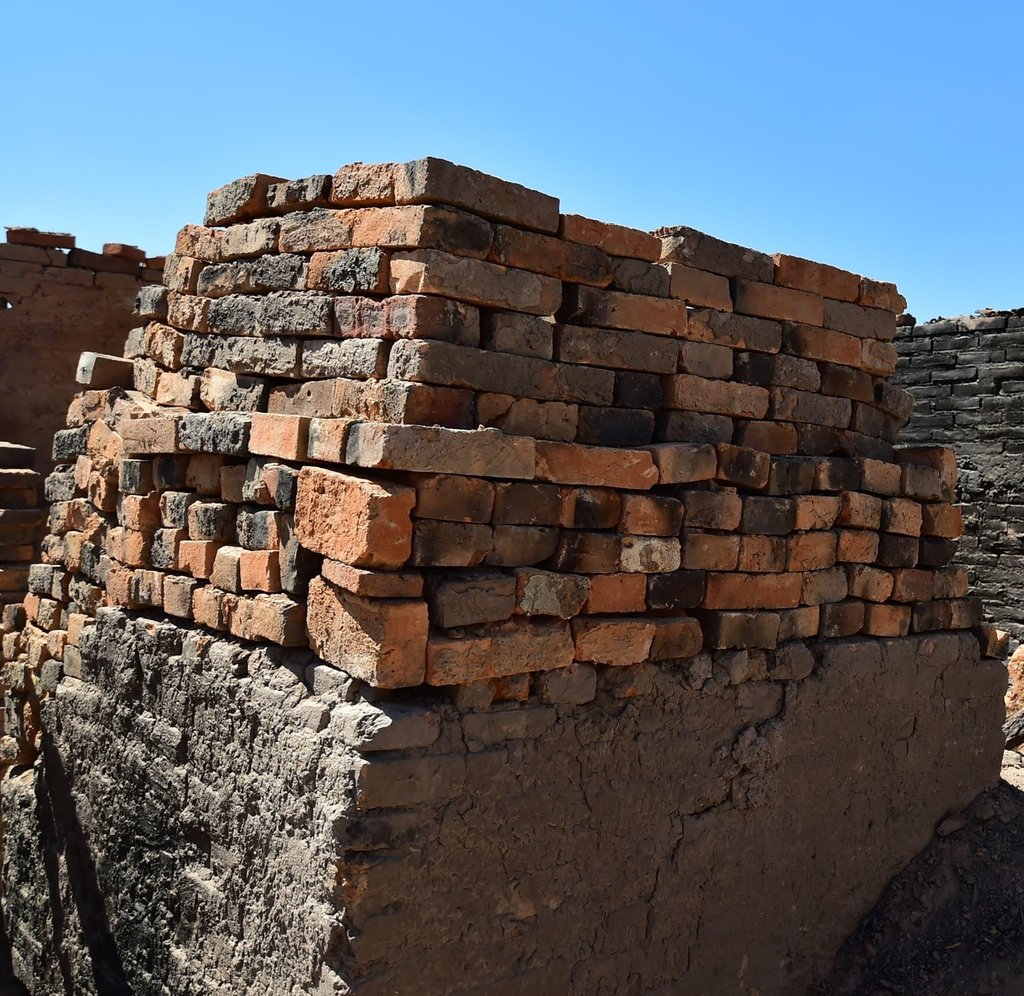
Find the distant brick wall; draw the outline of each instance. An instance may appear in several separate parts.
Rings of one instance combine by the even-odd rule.
[[[0,372],[0,438],[36,448],[36,471],[45,472],[50,468],[50,444],[55,432],[64,425],[68,404],[75,392],[75,368],[82,350],[120,354],[133,321],[133,305],[140,286],[161,282],[163,259],[149,256],[135,247],[108,243],[101,254],[75,248],[75,236],[23,228],[8,228],[6,244],[0,244]]]
[[[956,562],[970,569],[973,592],[982,598],[993,621],[1019,641],[1024,640],[1024,587],[1020,584],[1024,562],[1024,475],[1020,472],[1024,451],[1024,310],[953,318],[900,328],[895,342],[901,359],[893,380],[915,396],[914,414],[900,437],[908,443],[952,446],[956,450],[960,472],[960,498],[964,506],[965,531]]]

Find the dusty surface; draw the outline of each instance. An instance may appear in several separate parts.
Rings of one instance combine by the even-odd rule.
[[[1024,993],[1024,757],[1015,751],[1004,754],[1003,779],[996,788],[979,796],[967,811],[942,823],[934,841],[888,886],[877,908],[845,945],[828,982],[811,992],[841,996],[887,996],[893,994],[948,996]]]

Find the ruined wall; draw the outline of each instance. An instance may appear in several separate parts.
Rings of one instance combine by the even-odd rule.
[[[138,290],[145,283],[160,283],[163,258],[149,258],[135,247],[109,243],[100,254],[76,248],[74,236],[22,228],[8,228],[6,244],[0,244],[0,394],[0,438],[33,447],[37,452],[35,470],[45,474],[51,466],[50,443],[55,432],[62,427],[67,406],[74,392],[75,368],[82,350],[120,354],[132,320],[132,310]]]
[[[1020,463],[1024,450],[1024,315],[1017,312],[981,314],[900,327],[896,341],[901,360],[893,379],[911,393],[915,401],[914,414],[902,435],[908,442],[950,446],[956,450],[960,473],[960,498],[963,504],[965,533],[956,562],[970,570],[972,591],[983,599],[997,625],[1011,633],[1015,644],[1024,639],[1024,596],[1020,582],[1024,561],[1020,538],[1024,528],[1024,492],[1021,485]]]
[[[937,820],[998,777],[1004,672],[963,570],[948,567],[960,528],[952,453],[937,447],[893,448],[911,399],[890,383],[899,297],[894,287],[790,256],[769,257],[681,227],[652,235],[561,213],[554,198],[437,160],[346,168],[296,182],[254,175],[212,193],[205,225],[183,228],[162,289],[144,289],[123,362],[103,361],[55,440],[49,533],[30,575],[24,626],[3,636],[10,736],[24,753],[3,779],[5,914],[16,968],[33,993],[596,993],[708,991],[803,993],[892,874],[927,841]]]

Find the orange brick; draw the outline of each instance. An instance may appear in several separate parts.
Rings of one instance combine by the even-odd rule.
[[[217,553],[222,544],[213,541],[197,540],[182,540],[178,546],[178,569],[196,578],[209,579],[212,574]]]
[[[239,576],[242,589],[248,591],[279,592],[281,588],[279,558],[279,550],[260,550],[256,551],[242,550],[239,562]]]
[[[920,506],[922,514],[921,535],[951,539],[959,539],[963,534],[963,519],[961,507],[950,503],[942,502]]]
[[[606,614],[644,612],[646,602],[646,576],[642,574],[601,574],[590,576],[590,593],[582,608],[583,613],[592,614],[602,613]]]
[[[891,572],[865,565],[851,565],[847,570],[849,586],[849,593],[852,597],[876,603],[883,603],[888,601],[893,592],[894,580]]]
[[[841,563],[862,563],[871,564],[877,559],[879,547],[879,537],[876,532],[865,530],[839,530],[837,534],[838,538],[836,560]]]
[[[839,497],[816,495],[799,495],[793,497],[794,511],[794,528],[798,531],[810,531],[831,529],[834,524],[840,508],[840,501]]]
[[[843,301],[856,302],[860,290],[861,277],[829,265],[783,254],[775,254],[773,258],[775,269],[775,284],[801,290],[811,293]]]
[[[794,571],[817,570],[832,567],[836,561],[837,538],[835,533],[830,531],[816,531],[796,534],[788,539],[788,555],[787,570]]]
[[[537,463],[536,478],[563,484],[594,485],[635,490],[647,490],[658,483],[659,475],[650,453],[646,451],[581,445],[538,440],[536,444]]]
[[[883,502],[880,528],[885,531],[901,535],[916,537],[922,535],[923,509],[921,504],[910,499],[900,498],[890,498]]]
[[[786,570],[787,558],[787,539],[782,536],[745,535],[741,537],[739,556],[737,566],[738,570],[757,573],[780,573]]]
[[[595,247],[610,255],[641,259],[650,262],[658,262],[662,247],[661,239],[648,233],[611,223],[599,221],[573,214],[560,216],[559,236],[565,240]]]
[[[416,686],[424,681],[429,622],[426,602],[419,600],[364,598],[344,591],[321,578],[314,578],[309,587],[307,626],[312,649],[322,658],[376,687],[394,688]]]
[[[417,571],[378,571],[356,567],[328,559],[323,562],[322,573],[325,579],[340,588],[359,596],[381,598],[417,598],[423,595],[423,575]]]
[[[734,282],[734,310],[740,313],[769,319],[786,320],[820,326],[824,321],[824,306],[821,295],[737,278]]]
[[[663,377],[664,393],[664,407],[672,409],[724,415],[752,419],[763,419],[768,411],[769,392],[766,388],[729,381],[713,380],[686,374]]]
[[[710,609],[760,609],[793,608],[800,604],[801,597],[802,575],[797,573],[786,573],[765,575],[748,573],[708,573],[707,578],[707,590],[702,607]]]
[[[857,492],[843,492],[840,496],[840,507],[835,521],[837,526],[869,530],[879,530],[882,508],[882,501],[877,497]]]
[[[731,312],[733,307],[729,281],[726,277],[679,263],[672,262],[666,266],[670,276],[670,293],[672,297],[682,300],[694,307],[707,307],[723,312]]]
[[[572,621],[576,660],[622,666],[639,663],[648,658],[655,633],[655,625],[650,621],[632,616],[581,617]]]
[[[251,619],[249,640],[265,640],[283,646],[306,646],[309,642],[306,626],[306,605],[295,601],[282,594],[259,594],[251,602]]]
[[[619,528],[621,532],[640,536],[674,536],[678,534],[682,523],[683,510],[681,502],[670,497],[634,494],[626,494],[622,496],[621,514]]]
[[[271,456],[289,460],[302,460],[306,458],[310,418],[299,415],[269,414],[254,412],[251,417],[251,425],[248,450],[253,454]]]
[[[569,623],[562,620],[540,621],[519,617],[510,621],[481,628],[479,635],[461,637],[433,634],[428,641],[426,681],[432,685],[448,685],[489,678],[567,667],[573,662],[574,646]]]
[[[734,535],[686,531],[681,535],[682,553],[682,568],[696,570],[733,571],[737,568],[740,549],[740,536]]]
[[[656,617],[651,620],[656,628],[650,651],[650,659],[657,661],[686,659],[695,655],[702,649],[703,635],[699,622],[692,617]]]
[[[330,558],[361,567],[399,567],[405,564],[412,551],[412,525],[411,514],[416,494],[413,488],[388,482],[376,482],[314,467],[306,467],[299,473],[295,514],[296,535],[303,546]]]

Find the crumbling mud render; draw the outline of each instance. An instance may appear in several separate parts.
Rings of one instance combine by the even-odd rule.
[[[548,694],[552,703],[510,704],[477,711],[417,692],[372,702],[311,655],[266,650],[103,609],[96,627],[84,638],[82,679],[64,679],[46,706],[48,737],[38,764],[5,781],[6,881],[23,883],[5,897],[17,971],[32,993],[240,994],[551,993],[803,992],[891,876],[925,845],[948,805],[967,805],[989,757],[998,757],[1002,667],[979,659],[970,634],[936,634],[902,639],[831,641],[803,680],[769,681],[756,652],[701,653],[682,668],[580,670]]]

